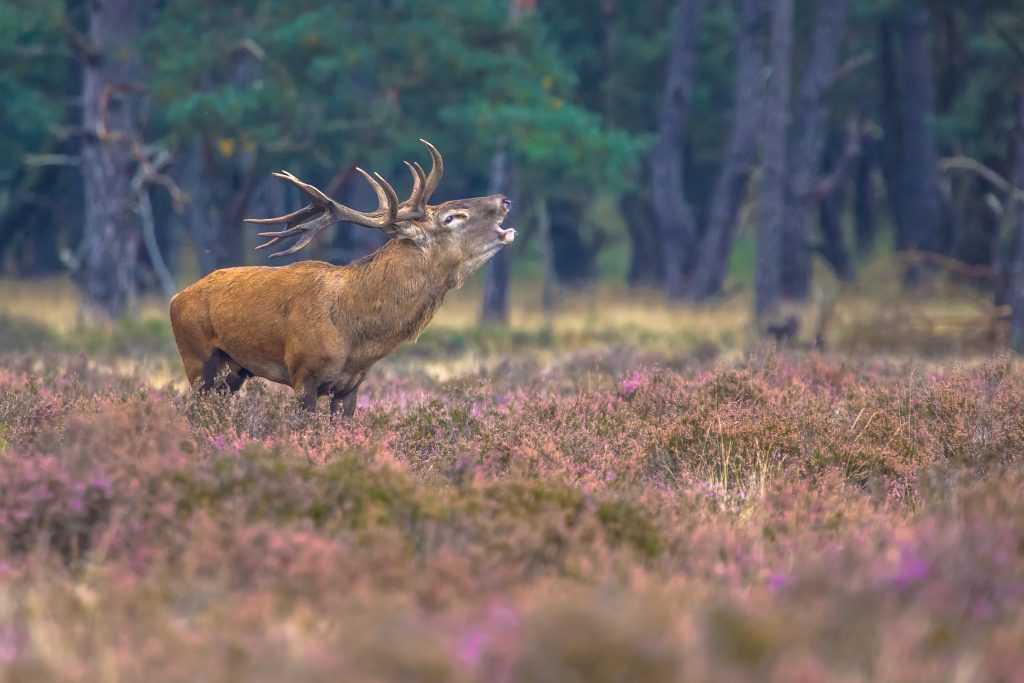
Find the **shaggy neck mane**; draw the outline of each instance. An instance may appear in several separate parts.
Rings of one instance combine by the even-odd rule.
[[[435,244],[424,249],[407,240],[393,239],[371,254],[344,267],[348,275],[345,279],[347,292],[354,300],[361,300],[368,309],[367,315],[359,324],[367,336],[394,335],[396,343],[417,337],[424,327],[429,323],[448,290],[458,285],[458,269],[461,262],[457,248],[451,245]]]

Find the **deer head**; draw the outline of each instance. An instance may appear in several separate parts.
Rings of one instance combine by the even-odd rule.
[[[310,199],[311,203],[292,213],[274,218],[244,220],[258,224],[283,224],[288,227],[281,231],[259,233],[270,240],[256,248],[267,248],[287,238],[297,237],[298,241],[288,249],[272,254],[271,258],[293,254],[307,245],[320,231],[333,224],[343,221],[366,227],[379,229],[393,239],[408,241],[427,252],[441,250],[453,255],[458,262],[457,279],[459,283],[501,249],[515,241],[516,230],[500,226],[511,206],[511,200],[501,195],[455,200],[436,205],[427,203],[443,177],[444,163],[440,153],[430,142],[420,139],[432,157],[432,166],[429,176],[418,163],[404,162],[413,177],[413,187],[409,198],[400,202],[394,188],[378,173],[370,174],[360,168],[355,168],[372,187],[378,200],[378,208],[371,212],[361,212],[334,201],[317,188],[302,181],[286,171],[273,174],[294,185]]]

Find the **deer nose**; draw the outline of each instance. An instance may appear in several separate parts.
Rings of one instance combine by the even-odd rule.
[[[512,205],[512,201],[506,197],[502,197],[502,203],[507,212],[510,209]]]

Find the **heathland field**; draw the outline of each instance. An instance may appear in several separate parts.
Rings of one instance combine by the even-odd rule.
[[[60,284],[3,290],[0,350],[0,676],[4,681],[785,681],[1021,681],[1024,661],[1024,364],[992,350],[998,345],[966,294],[868,304],[852,289],[831,305],[827,349],[758,345],[746,321],[747,301],[698,310],[601,294],[580,295],[552,318],[517,308],[508,331],[476,327],[473,292],[454,298],[423,337],[374,369],[353,420],[331,424],[324,408],[312,419],[296,411],[287,390],[252,380],[234,400],[188,396],[162,312],[104,329],[60,328],[73,304]]]

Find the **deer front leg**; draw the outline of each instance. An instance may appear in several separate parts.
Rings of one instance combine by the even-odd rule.
[[[321,339],[321,344],[314,348],[297,344],[290,352],[286,352],[285,363],[288,369],[291,385],[294,389],[296,398],[305,409],[315,413],[318,396],[329,394],[333,383],[326,379],[337,375],[337,369],[343,365],[342,358],[336,353]]]
[[[315,373],[302,366],[298,366],[294,371],[290,369],[291,383],[294,389],[296,399],[302,407],[310,412],[315,412],[318,397],[321,395],[321,384]]]
[[[357,402],[358,390],[362,380],[362,376],[351,388],[346,388],[346,390],[338,390],[331,392],[330,411],[332,416],[335,416],[340,405],[342,408],[342,416],[346,418],[353,416],[356,408]]]
[[[301,384],[296,384],[294,388],[296,399],[303,408],[310,412],[316,412],[317,399],[319,395],[318,388],[315,382],[308,382]]]

